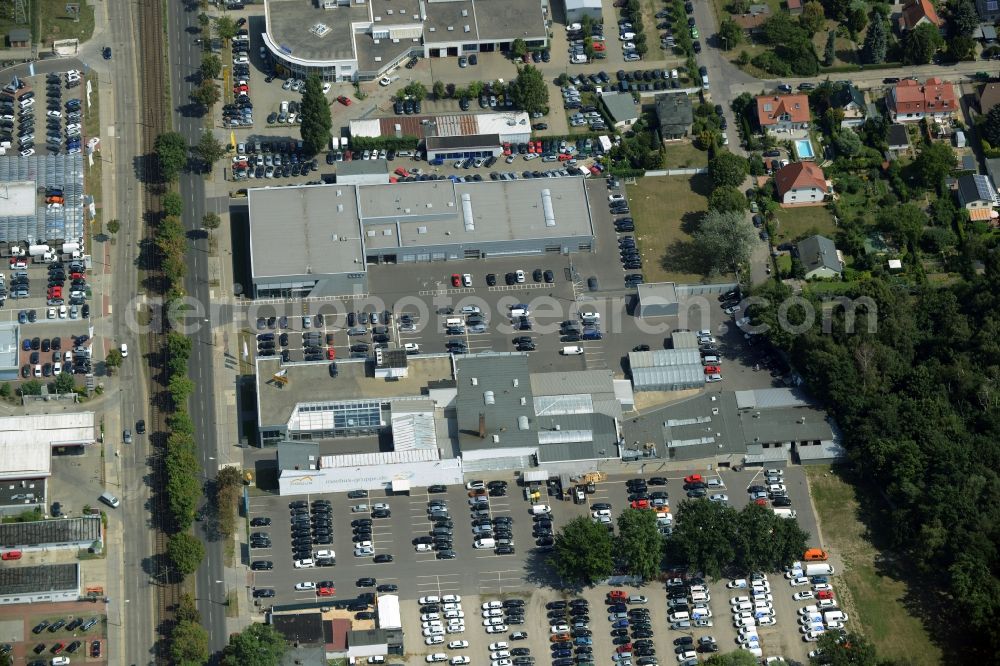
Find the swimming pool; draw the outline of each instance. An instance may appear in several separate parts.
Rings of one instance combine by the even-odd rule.
[[[801,160],[814,158],[814,152],[811,143],[808,139],[794,140],[795,150],[797,157]]]

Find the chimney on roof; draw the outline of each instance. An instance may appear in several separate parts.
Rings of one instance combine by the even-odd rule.
[[[485,413],[480,412],[479,417],[479,435],[480,439],[485,439],[486,435],[486,422]]]

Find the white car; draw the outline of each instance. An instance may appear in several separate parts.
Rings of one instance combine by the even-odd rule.
[[[471,287],[472,285],[472,275],[467,273],[462,275],[463,285],[466,287]]]
[[[608,201],[611,202],[621,201],[625,201],[625,196],[619,193],[608,194]]]
[[[822,622],[816,622],[818,623],[804,625],[800,627],[800,632],[804,634],[808,634],[812,632],[819,632],[821,633],[824,629]]]
[[[803,635],[803,641],[810,642],[815,642],[819,640],[819,637],[825,632],[822,630],[815,630],[807,632]]]
[[[752,596],[754,602],[762,602],[773,603],[773,595],[766,593],[757,593]]]
[[[759,617],[755,620],[758,626],[772,626],[776,625],[776,620],[774,616],[770,615]]]
[[[455,640],[457,641],[452,641],[448,643],[448,649],[463,649],[468,648],[470,644],[467,640]]]
[[[356,542],[355,547],[358,548],[369,548],[369,547],[373,548],[373,542],[369,540],[364,541]],[[319,554],[315,557],[321,557]]]
[[[429,628],[425,628],[422,630],[422,634],[424,637],[437,636],[443,636],[444,630],[440,627],[431,627]]]
[[[565,624],[556,624],[550,626],[550,633],[557,634],[568,633],[570,630],[569,626]]]
[[[121,343],[120,348],[120,352],[122,357],[125,358],[128,356],[128,348],[126,343]]]
[[[461,605],[456,603],[445,603],[442,607],[444,611],[461,610]]]
[[[790,580],[795,578],[802,577],[804,572],[803,571],[800,564],[796,563],[798,566],[794,566],[787,570],[785,574],[784,573],[785,578]]]
[[[499,650],[495,651],[492,651],[490,655],[491,659],[503,659],[508,658],[512,655],[509,650]]]
[[[377,503],[372,506],[373,511],[382,510],[391,510],[391,508],[388,504],[382,503]]]
[[[443,595],[441,598],[441,602],[446,604],[451,603],[461,603],[461,597],[457,595]]]
[[[432,595],[430,596],[426,596],[418,598],[418,603],[421,605],[436,603],[440,603],[441,600],[439,596]]]
[[[498,625],[490,626],[486,627],[486,632],[492,634],[506,633],[508,630],[508,625]]]
[[[787,493],[787,487],[783,484],[771,484],[767,486],[768,492],[773,493]]]
[[[733,606],[746,602],[750,602],[752,600],[747,596],[737,596],[739,597],[734,597],[730,599],[730,604]]]
[[[827,622],[827,629],[838,629],[842,628],[846,626],[846,620],[832,620]]]
[[[484,610],[501,609],[503,606],[502,602],[498,601],[491,601],[489,602],[485,602],[481,605],[481,609]]]
[[[814,595],[812,591],[806,590],[793,594],[793,599],[797,601],[814,599]]]
[[[812,614],[800,617],[798,623],[803,626],[807,626],[815,624],[822,624],[823,620],[822,615],[818,614]]]
[[[298,583],[294,586],[296,590],[300,591],[307,590],[316,590],[316,582],[307,581]]]
[[[504,615],[504,611],[501,609],[488,609],[482,611],[482,615],[484,618],[501,617]]]
[[[433,548],[431,544],[417,544],[415,548],[416,552],[420,553],[421,552],[432,552]]]
[[[442,662],[449,660],[445,653],[435,653],[430,655],[427,655],[425,659],[427,663]]]
[[[384,87],[389,86],[392,82],[392,81],[388,76],[384,76],[379,79],[379,85],[383,86]]]
[[[813,586],[813,592],[828,591],[832,591],[832,586],[827,583],[821,583]]]
[[[429,646],[434,645],[440,644],[444,642],[444,637],[441,635],[432,635],[428,636],[424,639],[425,645]]]
[[[329,93],[332,87],[332,83],[327,82],[323,84],[322,89],[323,94],[325,94]]]
[[[593,511],[591,516],[595,519],[599,519],[603,517],[611,517],[611,511],[607,509],[600,509],[602,510]]]
[[[799,615],[806,615],[818,612],[819,608],[815,605],[808,605],[801,608],[797,611]]]
[[[456,656],[451,658],[450,664],[455,665],[471,664],[471,658],[467,656]]]
[[[433,621],[426,621],[421,623],[422,628],[426,629],[429,628],[442,628],[443,626],[442,622],[438,620]]]
[[[801,576],[790,579],[789,584],[794,587],[808,585],[810,581],[807,577]]]
[[[370,546],[362,548],[356,548],[354,552],[354,557],[362,557],[369,556],[374,554],[374,548]]]
[[[450,634],[463,633],[466,628],[464,624],[460,624],[454,625],[449,624],[446,629],[446,633]]]
[[[709,496],[708,500],[715,502],[728,502],[729,497],[725,494],[721,494],[717,493],[718,494],[713,494]]]
[[[783,476],[783,469],[777,468],[770,468],[765,470],[765,475],[772,476]]]
[[[425,621],[440,620],[440,615],[437,613],[427,613],[420,616],[421,621]]]
[[[512,666],[512,660],[505,658],[503,659],[492,660],[491,666]]]
[[[678,663],[686,661],[689,659],[697,659],[697,652],[693,650],[688,650],[676,655],[676,659]]]
[[[447,619],[461,619],[465,617],[464,611],[460,610],[450,610],[445,612],[444,617]]]
[[[736,579],[727,583],[726,587],[730,589],[744,589],[748,587],[748,583],[746,579]]]
[[[486,627],[491,626],[497,626],[503,624],[504,620],[502,617],[490,617],[482,619],[482,625]]]
[[[490,644],[488,648],[492,651],[499,650],[505,650],[509,648],[509,643],[500,641],[502,642],[495,642]]]
[[[829,609],[836,608],[836,599],[822,599],[824,600],[819,600],[817,604],[820,609]]]

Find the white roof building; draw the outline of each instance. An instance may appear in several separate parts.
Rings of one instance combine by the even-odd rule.
[[[47,477],[51,475],[51,448],[57,446],[84,445],[92,444],[96,440],[95,429],[95,416],[93,412],[41,414],[0,417],[0,480]]]

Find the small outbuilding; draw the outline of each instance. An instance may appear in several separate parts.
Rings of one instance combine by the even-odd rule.
[[[622,128],[632,126],[638,119],[640,114],[638,105],[635,101],[630,93],[604,93],[600,99],[615,128]]]
[[[567,23],[581,22],[585,16],[589,16],[597,22],[600,22],[602,18],[602,4],[601,0],[565,0],[565,14]]]
[[[671,282],[655,283],[640,284],[637,289],[638,293],[639,305],[637,313],[639,317],[645,318],[675,315],[679,312],[679,302],[675,283]]]
[[[7,43],[9,48],[30,48],[31,44],[31,33],[29,29],[19,28],[8,30],[7,37]]]

